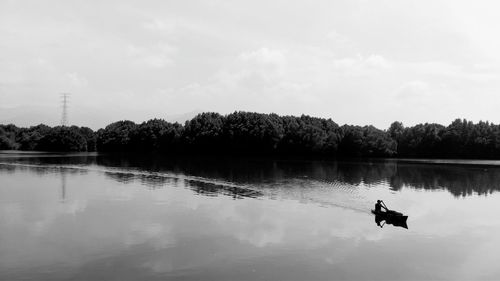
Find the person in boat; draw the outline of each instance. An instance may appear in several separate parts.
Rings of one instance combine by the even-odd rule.
[[[382,212],[382,207],[387,213],[388,209],[384,206],[383,205],[381,200],[377,200],[377,203],[375,205],[375,212],[379,213]]]

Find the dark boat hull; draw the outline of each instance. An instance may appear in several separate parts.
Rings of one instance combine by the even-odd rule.
[[[384,220],[387,224],[391,224],[395,226],[403,227],[407,229],[408,228],[407,224],[407,220],[408,216],[406,216],[401,213],[394,211],[380,212],[374,211],[376,210],[371,210],[372,213],[376,215],[376,220],[380,221]]]

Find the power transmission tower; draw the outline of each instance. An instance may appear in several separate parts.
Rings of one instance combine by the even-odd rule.
[[[68,106],[70,93],[63,93],[61,94],[62,104],[62,113],[61,122],[61,126],[67,126],[68,122]]]

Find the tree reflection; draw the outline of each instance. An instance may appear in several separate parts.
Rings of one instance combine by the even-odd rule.
[[[168,186],[177,186],[179,180],[182,179],[184,186],[196,192],[197,194],[209,196],[227,195],[237,199],[248,197],[254,198],[262,196],[262,192],[229,183],[210,182],[210,180],[201,178],[195,179],[185,178],[185,175],[180,175],[163,173],[150,173],[149,171],[135,170],[132,172],[105,172],[105,175],[110,178],[124,184],[139,183],[152,189],[159,189]]]
[[[264,195],[262,192],[254,190],[248,188],[240,187],[232,185],[218,184],[213,183],[203,182],[192,180],[185,180],[186,186],[193,190],[197,193],[202,195],[213,196],[217,196],[220,194],[230,196],[234,199],[251,198],[256,198]]]
[[[104,171],[106,176],[124,184],[136,181],[152,189],[162,188],[167,184],[176,184],[179,179],[187,178],[186,186],[201,194],[210,195],[217,194],[228,194],[232,196],[245,196],[253,193],[237,189],[244,187],[262,191],[261,188],[289,188],[279,184],[293,181],[295,186],[309,187],[314,181],[314,187],[345,188],[355,188],[360,185],[378,185],[387,186],[396,191],[407,188],[430,190],[446,190],[458,198],[474,194],[487,195],[500,189],[500,166],[493,166],[442,164],[426,163],[422,161],[418,163],[402,160],[353,160],[346,159],[337,161],[277,160],[254,158],[196,158],[192,157],[160,158],[149,155],[121,157],[112,156],[50,155],[4,159],[0,166],[2,173],[11,173],[18,169],[22,170],[27,169],[41,175],[61,173],[61,169],[68,173],[87,173],[87,166],[96,166]],[[210,179],[216,187],[205,181],[198,179]],[[233,190],[231,186],[238,187]]]
[[[367,185],[386,185],[395,191],[405,188],[432,190],[446,190],[457,197],[475,194],[486,195],[500,190],[500,167],[494,166],[464,165],[417,163],[401,160],[353,160],[331,161],[304,161],[228,158],[219,159],[207,158],[180,158],[158,159],[135,157],[128,157],[125,161],[122,157],[115,158],[100,158],[98,163],[113,166],[119,166],[123,165],[140,168],[149,171],[164,171],[240,184],[265,185],[269,187],[271,183],[294,179],[312,180],[322,182],[326,185],[345,184],[350,186]],[[154,182],[155,178],[144,178],[146,183]]]

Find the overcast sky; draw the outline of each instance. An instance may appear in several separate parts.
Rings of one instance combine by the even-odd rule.
[[[383,1],[363,0],[287,1],[283,0],[245,1],[230,0],[182,1],[38,1],[0,0],[0,123],[16,123],[23,126],[41,123],[56,125],[61,120],[60,92],[70,92],[69,123],[99,128],[118,120],[127,119],[139,122],[155,117],[162,118],[195,111],[215,111],[225,114],[238,110],[297,115],[303,114],[331,118],[339,124],[371,124],[384,129],[397,119],[407,125],[426,122],[435,122],[447,125],[455,118],[500,122],[500,22],[498,1]]]

